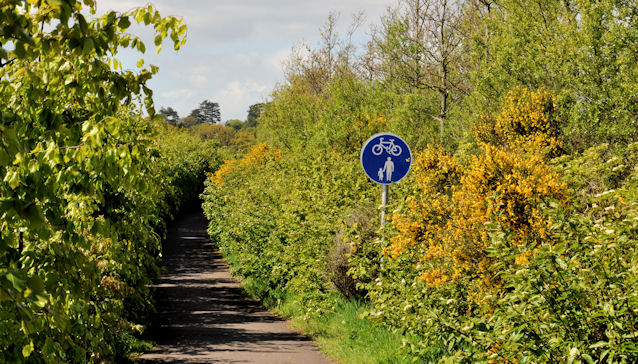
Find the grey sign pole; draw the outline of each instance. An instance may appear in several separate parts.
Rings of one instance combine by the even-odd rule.
[[[382,185],[382,200],[381,219],[381,227],[383,227],[385,222],[385,209],[387,204],[388,194],[388,185]]]

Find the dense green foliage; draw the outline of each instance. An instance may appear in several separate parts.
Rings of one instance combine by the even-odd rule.
[[[322,32],[324,45],[293,62],[287,84],[277,88],[258,119],[257,140],[263,143],[244,156],[227,162],[207,181],[204,209],[211,222],[209,230],[239,275],[262,283],[259,295],[273,302],[295,300],[309,319],[334,310],[335,296],[357,297],[367,300],[367,318],[406,335],[402,352],[424,362],[635,362],[638,358],[636,330],[638,326],[638,252],[637,158],[636,69],[636,3],[536,1],[537,12],[528,11],[532,4],[516,2],[471,2],[406,0],[389,13],[375,33],[368,53],[357,58],[348,44],[338,50],[331,19]],[[389,222],[379,230],[378,203],[381,189],[366,179],[359,166],[359,149],[369,136],[383,129],[405,137],[416,156],[409,178],[390,188]],[[438,23],[442,38],[432,43],[426,37]]]
[[[632,362],[636,359],[635,332],[637,302],[634,288],[636,281],[636,210],[635,199],[635,143],[617,156],[600,154],[607,146],[589,150],[582,156],[564,156],[551,161],[553,168],[548,165],[548,154],[539,153],[538,139],[528,146],[514,133],[503,133],[513,135],[517,143],[497,146],[486,144],[480,154],[468,160],[456,161],[440,151],[426,151],[417,157],[414,173],[403,187],[408,190],[407,198],[397,203],[389,238],[384,245],[355,241],[367,255],[355,257],[353,273],[369,282],[364,285],[375,308],[370,315],[424,338],[413,350],[429,361],[445,358],[451,361],[556,362],[575,360],[590,361]],[[514,104],[522,116],[534,115],[533,109],[516,96]],[[498,119],[517,120],[516,115],[506,106]],[[589,184],[593,191],[585,192],[581,183]],[[369,269],[378,265],[379,269],[370,274]],[[369,262],[368,255],[379,257]],[[385,264],[379,264],[379,259],[388,259]],[[565,185],[575,189],[566,192]]]
[[[16,1],[2,1],[0,11],[0,174],[0,362],[94,362],[111,361],[131,351],[132,337],[143,330],[144,317],[152,306],[148,284],[156,273],[164,222],[183,200],[195,197],[207,167],[217,161],[208,157],[199,138],[176,137],[161,124],[140,116],[139,103],[143,101],[149,114],[153,114],[151,92],[145,85],[156,70],[154,66],[136,71],[123,71],[115,57],[119,48],[128,47],[144,52],[145,45],[137,38],[125,32],[132,20],[153,26],[156,32],[155,44],[160,48],[164,37],[170,36],[176,49],[183,44],[185,28],[175,17],[162,18],[151,6],[121,14],[111,12],[99,17],[94,15],[94,1]]]
[[[474,31],[472,38],[475,45],[470,49],[474,54],[476,71],[472,73],[474,89],[472,99],[482,106],[477,111],[486,107],[494,112],[494,101],[499,99],[513,87],[522,86],[533,89],[544,88],[554,91],[564,116],[563,132],[569,137],[565,140],[570,150],[581,151],[600,142],[615,144],[628,142],[638,139],[636,120],[638,115],[636,82],[638,71],[635,61],[638,56],[638,17],[635,2],[578,0],[569,2],[550,0],[531,3],[507,0],[493,4],[489,12],[481,9],[476,22],[469,25]]]

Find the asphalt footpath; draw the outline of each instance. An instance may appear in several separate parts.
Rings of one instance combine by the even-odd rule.
[[[244,295],[238,282],[231,277],[229,270],[221,255],[211,242],[206,231],[207,222],[200,209],[182,214],[169,227],[168,235],[163,247],[163,265],[165,269],[156,285],[156,303],[157,315],[150,336],[157,343],[153,349],[137,358],[136,363],[241,363],[282,364],[291,363],[314,364],[327,364],[334,363],[326,358],[309,338],[292,330],[285,321],[262,308],[258,302]]]

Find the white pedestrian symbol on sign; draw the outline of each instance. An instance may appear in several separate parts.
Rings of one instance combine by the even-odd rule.
[[[391,157],[388,157],[386,162],[385,163],[383,168],[379,170],[379,179],[383,181],[383,172],[385,172],[387,182],[392,180],[391,178],[394,171],[394,164],[391,159]]]

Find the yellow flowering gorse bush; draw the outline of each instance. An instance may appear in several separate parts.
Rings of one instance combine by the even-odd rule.
[[[550,93],[516,90],[507,97],[502,113],[491,119],[500,133],[495,139],[479,133],[487,129],[477,129],[477,138],[481,141],[482,153],[471,158],[463,166],[439,149],[431,148],[417,155],[411,181],[416,187],[416,193],[406,199],[405,208],[393,217],[393,225],[398,231],[385,251],[394,258],[406,253],[419,255],[423,270],[418,279],[431,286],[438,286],[463,280],[469,298],[477,304],[482,303],[482,296],[496,293],[502,288],[488,252],[492,231],[490,226],[494,224],[511,231],[511,245],[520,246],[520,257],[515,258],[516,264],[524,265],[533,247],[533,241],[547,238],[552,221],[540,211],[542,203],[565,198],[566,190],[557,173],[549,168],[543,148],[560,146],[555,128],[555,110]]]
[[[260,143],[260,144],[253,146],[248,154],[237,160],[226,160],[223,165],[210,176],[210,181],[219,187],[224,183],[224,178],[238,168],[241,169],[252,169],[261,164],[270,157],[277,159],[280,159],[280,151],[269,146],[265,143]]]
[[[561,153],[562,144],[560,140],[558,120],[558,109],[555,103],[553,94],[544,90],[532,92],[524,88],[516,88],[506,96],[500,113],[496,115],[483,115],[473,128],[476,139],[482,144],[491,144],[506,148],[540,152],[541,150],[549,156],[555,156]]]
[[[447,219],[452,210],[450,193],[459,180],[460,176],[460,166],[440,149],[431,147],[416,156],[411,176],[416,188],[415,194],[406,199],[406,212],[392,215],[393,223],[401,233],[391,238],[392,243],[386,251],[395,258],[405,252],[411,247],[419,245],[429,250],[428,258],[432,259],[439,246],[437,242],[441,231],[446,229]]]

